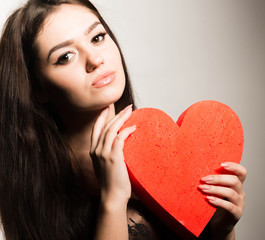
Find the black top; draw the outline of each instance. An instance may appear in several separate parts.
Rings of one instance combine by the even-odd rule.
[[[179,236],[173,231],[169,228],[154,214],[140,201],[135,199],[130,199],[128,204],[128,208],[130,208],[134,209],[148,222],[149,222],[153,229],[159,240],[185,240]],[[147,227],[146,227],[142,224],[138,224],[133,221],[133,219],[129,219],[133,224],[132,223],[133,226],[128,225],[129,229],[129,232],[130,240],[153,240],[151,236],[148,233],[149,231]],[[203,240],[211,239],[209,226],[207,225],[203,232],[201,234],[198,239],[205,239]]]

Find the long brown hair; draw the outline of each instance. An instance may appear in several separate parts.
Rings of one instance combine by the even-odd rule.
[[[36,69],[36,52],[33,47],[33,43],[46,18],[61,4],[76,4],[84,6],[90,9],[95,13],[110,36],[120,49],[117,40],[93,4],[87,0],[29,0],[25,5],[14,12],[8,19],[4,28],[0,43],[0,152],[0,209],[3,227],[7,240],[19,240],[23,239],[32,240],[63,239],[88,239],[92,236],[95,220],[95,207],[97,200],[87,194],[78,180],[78,173],[74,172],[70,158],[71,152],[63,132],[51,111],[37,100],[36,93],[41,84],[35,73]],[[126,85],[123,95],[115,105],[116,111],[120,111],[124,107],[134,102],[131,86],[125,62],[121,52],[126,79]]]

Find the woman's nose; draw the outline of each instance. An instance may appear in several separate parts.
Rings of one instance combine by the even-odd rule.
[[[86,70],[88,73],[92,72],[96,69],[102,64],[104,63],[104,61],[103,57],[98,51],[94,50],[90,51],[86,53],[87,54],[86,61]]]

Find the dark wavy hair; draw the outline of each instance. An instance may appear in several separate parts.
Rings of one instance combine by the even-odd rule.
[[[59,125],[53,112],[48,109],[46,105],[40,103],[36,97],[37,89],[41,86],[40,81],[36,75],[36,50],[33,46],[34,40],[44,24],[44,20],[62,4],[77,4],[91,9],[98,18],[110,36],[119,48],[118,42],[108,26],[92,3],[87,0],[29,0],[25,5],[15,11],[8,19],[4,27],[0,43],[0,147],[1,151],[0,158],[0,211],[4,232],[7,240],[39,240],[58,239],[63,240],[88,239],[92,237],[95,222],[97,199],[88,195],[81,183],[77,164],[73,166],[72,154],[64,132]],[[126,85],[123,95],[114,105],[117,112],[129,104],[134,104],[134,100],[131,86],[125,62],[121,52],[121,54],[126,80]]]

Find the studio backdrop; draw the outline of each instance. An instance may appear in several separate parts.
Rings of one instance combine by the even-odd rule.
[[[115,33],[123,50],[136,94],[136,98],[138,107],[152,107],[161,109],[175,119],[190,105],[201,100],[215,100],[223,102],[233,108],[241,120],[244,129],[245,143],[243,155],[241,163],[248,169],[248,175],[244,186],[246,192],[245,211],[236,228],[237,239],[241,240],[258,239],[265,239],[264,221],[265,217],[265,190],[264,186],[265,152],[265,106],[265,0],[200,0],[196,1],[186,0],[93,0],[92,2],[97,6]],[[0,14],[0,21],[1,27],[6,18],[15,8],[25,1],[23,0],[1,1]]]

